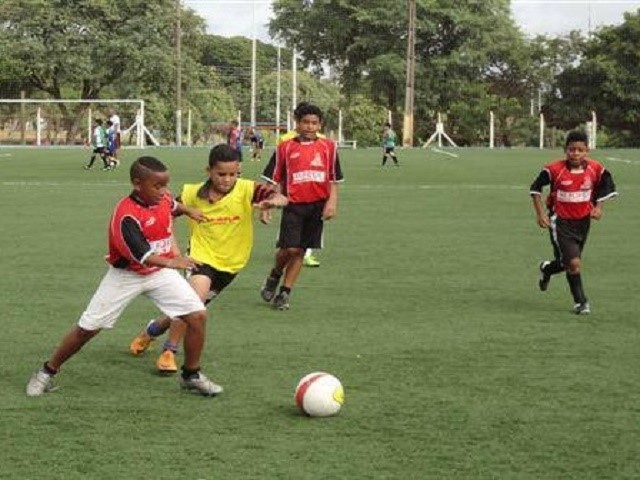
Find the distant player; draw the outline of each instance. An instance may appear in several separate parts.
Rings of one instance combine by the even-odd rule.
[[[106,151],[107,161],[111,169],[118,167],[120,162],[117,158],[117,148],[116,133],[112,121],[108,120],[106,123]]]
[[[109,109],[109,120],[112,124],[114,132],[114,137],[115,151],[114,158],[118,158],[120,147],[121,149],[121,123],[120,116],[113,109]]]
[[[243,133],[238,121],[234,120],[229,124],[229,129],[227,135],[227,145],[238,153],[238,158],[241,163],[242,161],[242,151]]]
[[[264,146],[264,138],[261,132],[256,128],[252,126],[250,133],[250,140],[252,152],[252,161],[261,161],[261,157]]]
[[[395,149],[397,142],[397,137],[396,133],[392,129],[390,123],[385,123],[383,128],[382,143],[383,151],[382,166],[385,166],[388,158],[391,158],[393,161],[395,166],[399,166],[399,162],[395,153]]]
[[[102,159],[104,171],[109,170],[111,168],[107,158],[107,149],[106,151],[107,144],[106,131],[103,125],[102,119],[96,119],[94,125],[91,142],[92,150],[92,155],[87,165],[83,168],[87,170],[91,169],[95,161],[98,156]]]
[[[565,271],[567,280],[575,303],[573,311],[577,314],[590,314],[590,305],[584,293],[581,276],[581,255],[587,240],[591,219],[598,220],[602,217],[603,202],[617,195],[611,174],[602,164],[588,157],[588,137],[583,132],[573,131],[567,135],[565,147],[566,157],[545,166],[530,187],[530,191],[538,225],[549,230],[555,260],[541,262],[539,266],[540,274],[539,285],[540,291],[546,291],[552,275]],[[546,211],[541,198],[543,189],[546,185],[550,185],[550,192],[546,200]]]

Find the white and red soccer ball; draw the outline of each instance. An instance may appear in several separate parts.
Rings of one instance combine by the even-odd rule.
[[[305,375],[299,382],[295,391],[295,402],[300,411],[306,415],[314,417],[325,417],[335,415],[339,412],[344,402],[344,389],[339,379],[328,373],[319,371]]]

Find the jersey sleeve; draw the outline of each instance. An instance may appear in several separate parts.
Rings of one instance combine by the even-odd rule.
[[[276,149],[272,155],[268,163],[264,169],[261,178],[272,184],[278,184],[274,179],[276,163],[276,158],[277,146]]]
[[[608,170],[604,169],[597,187],[594,198],[595,198],[595,202],[600,202],[617,196],[616,187],[613,178],[611,174]]]
[[[344,179],[341,167],[339,156],[336,149],[334,168],[332,174],[333,178],[330,180],[335,183],[340,183],[344,181]]]
[[[539,174],[530,187],[530,195],[541,195],[543,190],[544,186],[551,184],[551,179],[549,171],[547,169],[543,169]]]
[[[129,261],[143,264],[147,257],[153,253],[150,245],[142,232],[138,223],[133,217],[126,216],[121,219],[118,229],[120,246],[119,250],[121,255]]]

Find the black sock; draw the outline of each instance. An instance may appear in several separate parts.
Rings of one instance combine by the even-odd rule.
[[[58,370],[55,370],[51,368],[48,364],[48,362],[44,362],[42,370],[48,374],[54,376],[52,375],[56,375],[58,372]]]
[[[560,272],[564,271],[564,267],[560,261],[558,260],[553,260],[543,268],[543,271],[546,275],[551,276]]]
[[[281,275],[282,277],[282,272],[277,272],[274,267],[274,269],[272,269],[270,273],[270,277],[277,279],[280,279]]]
[[[382,162],[382,166],[385,166],[386,164],[387,159],[386,155],[384,156],[383,157]]]
[[[282,286],[280,288],[280,293],[285,293],[289,295],[290,295],[291,291],[291,289],[290,287]]]
[[[87,166],[90,168],[93,164],[95,160],[95,155],[91,157],[89,162]]]
[[[573,296],[575,303],[585,303],[587,300],[584,293],[582,283],[581,277],[580,273],[576,274],[571,274],[567,272],[566,277],[570,287],[571,292]]]
[[[182,378],[187,379],[197,375],[199,373],[200,369],[201,368],[192,369],[194,370],[188,369],[183,365],[181,368],[182,372],[182,374],[181,372]]]

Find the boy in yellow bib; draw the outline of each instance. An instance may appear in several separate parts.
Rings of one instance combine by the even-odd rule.
[[[206,305],[231,283],[237,274],[248,262],[253,244],[253,209],[267,210],[272,208],[285,206],[288,202],[286,197],[278,193],[269,186],[260,184],[251,180],[238,178],[240,167],[238,152],[226,145],[217,145],[210,152],[207,170],[209,177],[203,184],[185,184],[179,198],[182,203],[200,211],[207,220],[199,223],[189,219],[189,255],[198,265],[188,273],[188,281]],[[169,338],[164,344],[162,353],[156,362],[157,369],[164,373],[177,372],[175,354],[186,330],[184,322],[167,317],[151,320],[131,344],[129,349],[133,355],[141,355],[155,338],[170,328]]]

